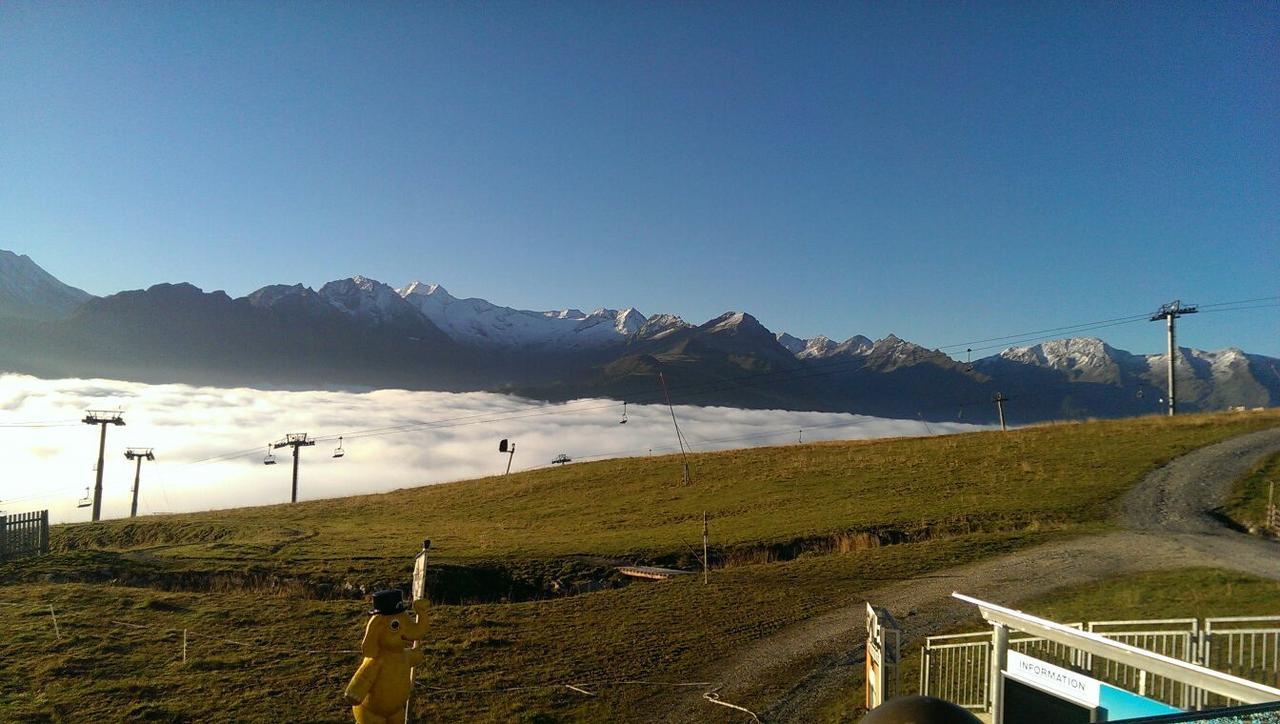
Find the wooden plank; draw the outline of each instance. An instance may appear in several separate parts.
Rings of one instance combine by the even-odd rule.
[[[616,569],[623,575],[631,577],[642,578],[653,580],[667,580],[679,576],[692,574],[692,572],[683,570],[649,566],[623,566]]]

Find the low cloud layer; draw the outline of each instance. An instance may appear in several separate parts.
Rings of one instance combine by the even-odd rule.
[[[518,442],[512,472],[547,466],[561,452],[576,460],[669,453],[677,449],[670,412],[663,406],[627,405],[627,424],[621,424],[623,404],[606,400],[582,400],[552,405],[499,394],[381,390],[369,392],[284,391],[143,384],[97,379],[44,380],[6,373],[0,377],[0,507],[11,513],[48,508],[54,522],[89,520],[89,511],[75,506],[93,484],[99,429],[79,422],[87,409],[122,409],[126,426],[108,428],[104,477],[103,518],[127,517],[135,465],[123,457],[126,447],[153,447],[157,461],[143,463],[139,514],[188,511],[287,502],[290,494],[290,450],[273,451],[279,465],[263,466],[268,444],[290,433],[306,432],[321,441],[302,450],[299,499],[304,500],[373,492],[503,473],[508,457],[496,451],[503,437]],[[687,440],[695,451],[795,443],[803,430],[803,441],[952,433],[982,429],[975,425],[894,420],[847,414],[678,406],[674,410]],[[340,433],[346,456],[332,458]]]

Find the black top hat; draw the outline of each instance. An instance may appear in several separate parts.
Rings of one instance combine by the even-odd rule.
[[[394,615],[402,612],[406,609],[402,593],[399,589],[389,589],[373,593],[373,604],[374,608],[368,613],[380,615]]]

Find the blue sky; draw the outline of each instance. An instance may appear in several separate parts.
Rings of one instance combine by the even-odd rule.
[[[1172,298],[1205,303],[1280,295],[1280,5],[1273,3],[322,3],[5,3],[0,10],[0,247],[28,254],[58,278],[97,294],[179,280],[240,295],[271,282],[321,283],[360,272],[398,286],[412,280],[437,281],[456,294],[527,308],[626,306],[702,321],[728,309],[747,309],[773,330],[836,337],[892,333],[931,346],[1145,312]],[[1280,354],[1280,308],[1188,317],[1180,330],[1183,344]],[[1117,346],[1143,353],[1163,348],[1161,327],[1143,322],[1097,332]]]

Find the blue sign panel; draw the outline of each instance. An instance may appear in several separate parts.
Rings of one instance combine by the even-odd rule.
[[[1182,710],[1152,699],[1146,698],[1108,684],[1103,683],[1100,688],[1100,708],[1104,711],[1102,720],[1112,722],[1126,719],[1176,713],[1181,713]]]

